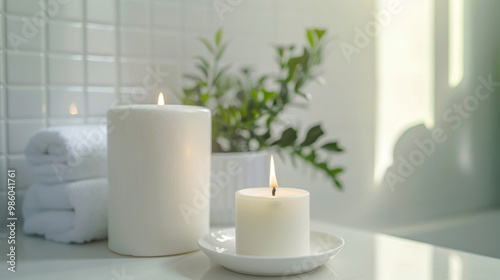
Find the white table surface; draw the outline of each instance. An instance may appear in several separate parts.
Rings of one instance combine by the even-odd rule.
[[[0,279],[79,279],[128,280],[151,279],[193,279],[214,280],[237,279],[276,279],[268,277],[257,277],[233,273],[210,261],[201,251],[176,256],[152,258],[137,258],[120,256],[109,251],[105,241],[81,245],[69,245],[51,242],[38,237],[26,236],[19,232],[17,238],[17,273],[7,272],[5,235],[1,236],[2,260]],[[333,233],[342,236],[345,240],[346,244],[342,251],[325,265],[310,273],[286,277],[279,277],[279,279],[376,279],[380,280],[401,279],[416,279],[421,280],[440,279],[459,280],[500,279],[500,260],[438,247],[431,245],[381,234],[370,233],[341,227],[320,222],[312,222],[312,229]]]

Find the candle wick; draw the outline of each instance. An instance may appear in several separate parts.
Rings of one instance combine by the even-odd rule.
[[[275,196],[276,191],[276,187],[273,187],[272,194],[272,196]]]

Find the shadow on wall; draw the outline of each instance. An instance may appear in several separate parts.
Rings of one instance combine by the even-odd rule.
[[[497,144],[500,136],[500,76],[498,72],[497,59],[500,42],[500,36],[495,34],[493,26],[498,25],[498,19],[489,16],[500,10],[500,4],[490,1],[477,1],[469,5],[465,16],[464,71],[464,79],[455,87],[448,88],[448,80],[444,91],[442,80],[448,77],[448,68],[440,69],[438,65],[448,61],[439,56],[439,41],[434,42],[436,51],[435,60],[435,110],[434,125],[416,124],[405,130],[398,139],[394,147],[391,166],[387,169],[379,187],[390,191],[389,195],[385,191],[384,205],[377,206],[380,211],[379,225],[399,225],[427,219],[437,219],[500,206],[500,159],[500,149]]]
[[[439,218],[500,205],[500,193],[498,169],[500,168],[500,149],[497,144],[500,130],[497,120],[500,120],[500,87],[499,78],[492,80],[492,74],[487,78],[479,78],[477,85],[472,88],[471,92],[464,92],[450,102],[447,110],[443,112],[441,120],[437,119],[435,127],[429,129],[423,124],[416,125],[406,130],[399,139],[394,149],[393,164],[387,169],[382,185],[392,191],[390,206],[386,209],[385,222],[400,224],[406,221]]]

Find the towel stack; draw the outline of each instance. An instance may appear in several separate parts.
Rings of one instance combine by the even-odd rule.
[[[23,205],[24,231],[29,234],[41,235],[50,240],[68,243],[80,243],[107,238],[107,210],[106,206],[107,194],[107,140],[106,129],[98,126],[75,126],[73,127],[53,127],[39,131],[30,140],[25,151],[29,171],[36,182],[26,192]]]

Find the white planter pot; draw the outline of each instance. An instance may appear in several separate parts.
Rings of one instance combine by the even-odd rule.
[[[264,187],[269,185],[269,174],[270,154],[266,151],[259,151],[257,152],[235,153],[213,153],[211,164],[211,185],[210,196],[211,194],[210,219],[212,224],[223,225],[230,225],[234,224],[235,214],[235,192],[240,189],[256,187]]]

